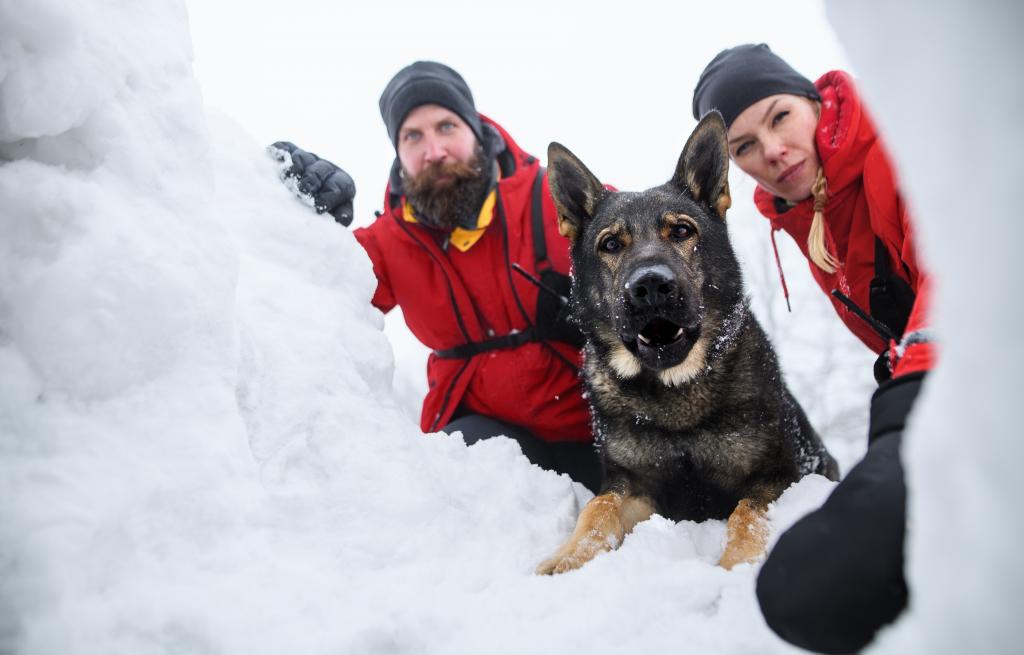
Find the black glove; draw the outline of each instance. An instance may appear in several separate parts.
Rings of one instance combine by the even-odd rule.
[[[872,396],[868,451],[839,483],[821,507],[800,519],[780,536],[758,575],[756,591],[766,623],[783,638],[810,651],[825,653],[855,653],[864,648],[880,627],[894,620],[907,604],[908,591],[903,574],[906,519],[906,489],[900,453],[905,424],[926,374],[912,373],[884,382]]]
[[[886,435],[894,433],[901,433],[905,427],[906,419],[914,404],[926,374],[925,372],[905,374],[881,384],[872,397],[870,409],[869,444]]]
[[[330,213],[338,223],[347,226],[353,221],[353,201],[356,191],[354,181],[346,172],[332,163],[297,147],[290,142],[278,141],[267,148],[268,153],[280,162],[288,162],[290,157],[291,165],[281,170],[281,179],[303,201],[310,202],[318,213]]]

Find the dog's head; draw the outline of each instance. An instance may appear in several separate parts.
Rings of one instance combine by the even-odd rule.
[[[647,369],[669,385],[684,383],[704,371],[708,354],[733,308],[743,299],[739,269],[728,239],[724,216],[731,202],[728,187],[728,156],[726,130],[721,116],[714,111],[701,121],[685,145],[670,182],[643,192],[623,193],[609,191],[569,150],[554,142],[549,147],[549,182],[558,213],[560,232],[572,241],[573,276],[573,313],[589,339],[621,378],[636,377]]]

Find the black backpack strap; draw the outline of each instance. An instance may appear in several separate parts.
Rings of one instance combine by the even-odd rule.
[[[875,277],[871,280],[869,295],[871,317],[887,327],[897,341],[902,337],[916,298],[916,294],[907,282],[893,272],[887,248],[881,239],[875,235],[875,259],[874,263]]]
[[[448,359],[459,359],[468,358],[492,350],[511,348],[515,348],[529,342],[538,341],[539,337],[535,329],[531,327],[523,331],[513,333],[480,342],[472,342],[460,345],[453,348],[441,350],[435,350],[434,354],[441,358]]]
[[[551,339],[566,342],[581,348],[584,342],[583,336],[578,327],[570,323],[568,316],[569,312],[564,299],[569,297],[571,290],[571,281],[569,276],[556,271],[548,257],[546,245],[543,205],[543,182],[545,169],[539,166],[532,190],[532,214],[531,218],[534,248],[535,268],[538,277],[533,280],[542,290],[537,299],[536,322],[538,334],[541,339]]]
[[[543,181],[545,168],[538,166],[537,174],[533,183],[532,192],[532,227],[536,268],[538,272],[545,270],[551,267],[547,254],[544,224],[543,219]]]
[[[876,235],[875,238],[874,268],[876,277],[884,277],[889,275],[892,271],[889,260],[888,252],[881,238]]]

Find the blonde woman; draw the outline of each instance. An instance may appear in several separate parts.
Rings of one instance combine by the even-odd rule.
[[[838,485],[825,504],[782,535],[759,573],[757,595],[768,624],[782,637],[809,650],[840,653],[860,650],[880,626],[893,620],[907,603],[907,589],[902,571],[906,492],[898,453],[905,419],[934,356],[927,323],[928,279],[916,255],[912,224],[890,160],[849,74],[832,70],[812,84],[764,45],[746,44],[720,52],[704,70],[694,92],[693,109],[695,119],[714,109],[722,113],[728,127],[729,151],[734,164],[757,180],[754,203],[769,221],[772,243],[778,229],[790,234],[805,255],[813,278],[830,298],[841,320],[878,358],[874,372],[881,385],[872,398],[868,454]]]

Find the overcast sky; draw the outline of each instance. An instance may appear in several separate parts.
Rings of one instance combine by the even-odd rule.
[[[521,146],[544,160],[548,142],[556,139],[574,151],[600,177],[624,189],[649,187],[666,180],[694,123],[691,113],[692,91],[701,70],[719,50],[742,42],[764,41],[809,78],[848,64],[819,2],[804,0],[781,2],[656,2],[641,0],[613,5],[617,11],[602,10],[600,3],[523,0],[498,4],[462,1],[343,3],[332,0],[296,0],[286,3],[259,1],[243,5],[225,0],[188,1],[195,55],[195,69],[208,107],[222,110],[246,128],[261,143],[288,139],[335,162],[353,174],[359,190],[356,202],[356,225],[368,223],[380,205],[393,152],[378,112],[378,96],[394,72],[420,58],[445,62],[463,74],[474,93],[478,109],[506,127]]]

